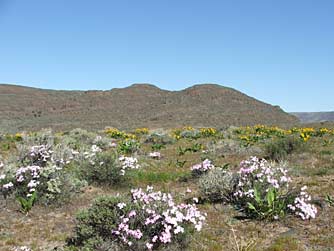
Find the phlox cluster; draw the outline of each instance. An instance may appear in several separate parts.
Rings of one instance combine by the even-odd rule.
[[[95,158],[97,153],[102,152],[102,149],[100,148],[96,145],[92,145],[90,149],[88,150],[90,151],[86,151],[83,153],[84,159],[88,160],[91,165],[95,165]]]
[[[33,165],[33,166],[20,167],[16,172],[15,177],[17,186],[19,186],[25,184],[27,188],[28,192],[25,196],[30,197],[35,190],[36,192],[36,187],[40,184],[40,180],[39,182],[41,167],[37,165]]]
[[[146,191],[140,188],[131,190],[131,197],[132,195],[131,205],[126,205],[125,203],[118,203],[117,207],[123,211],[128,206],[132,210],[125,210],[125,214],[121,216],[120,223],[113,233],[120,241],[129,246],[133,245],[135,241],[141,241],[147,250],[151,250],[155,247],[162,245],[168,244],[173,242],[173,237],[186,231],[186,226],[191,225],[199,232],[202,228],[205,217],[197,208],[195,204],[175,204],[175,203],[171,194],[160,192],[162,191],[154,192],[152,187],[147,187]],[[141,225],[137,223],[141,221]]]
[[[285,201],[289,196],[294,203],[286,204],[286,210],[294,213],[304,220],[315,218],[317,213],[317,208],[313,205],[309,203],[311,200],[311,196],[306,191],[306,186],[302,187],[300,192],[296,197],[290,188],[291,179],[287,174],[287,170],[281,167],[274,167],[264,159],[259,159],[256,157],[251,157],[251,158],[240,163],[239,176],[239,181],[237,185],[237,189],[234,195],[238,201],[243,199],[252,202],[255,195],[255,189],[257,189],[259,194],[265,199],[266,198],[266,194],[269,190],[273,190],[277,196],[275,199]]]
[[[302,187],[299,195],[295,198],[294,203],[295,204],[289,204],[288,207],[291,211],[295,212],[296,215],[300,217],[304,220],[309,220],[307,219],[315,218],[317,213],[317,208],[312,204],[311,204],[307,202],[311,201],[311,196],[307,193],[306,189],[308,188],[305,186],[303,187]]]
[[[29,152],[28,155],[33,163],[40,164],[47,162],[50,159],[53,152],[53,151],[50,150],[50,146],[46,145],[37,145],[31,147]]]
[[[21,247],[16,247],[11,250],[15,251],[32,251],[29,247],[25,246],[19,246]]]
[[[47,165],[45,164],[51,164],[52,167],[57,170],[61,170],[62,169],[64,165],[69,164],[71,160],[73,160],[79,152],[72,150],[69,153],[65,154],[69,156],[56,156],[57,154],[53,151],[51,146],[45,145],[37,145],[31,147],[28,154],[27,153],[26,159],[28,159],[29,164],[37,166],[44,167]]]
[[[43,172],[46,168],[53,170],[52,172],[57,172],[63,168],[67,164],[72,160],[77,153],[72,150],[72,152],[67,160],[63,158],[56,158],[50,146],[46,145],[36,145],[31,147],[23,158],[21,162],[22,166],[17,169],[12,180],[7,183],[2,185],[2,189],[10,190],[11,189],[16,189],[20,190],[18,195],[29,197],[36,191],[41,182]],[[1,175],[0,180],[4,180],[6,177],[6,175]]]
[[[161,157],[161,153],[159,152],[151,152],[150,154],[149,152],[149,157],[156,159],[160,159]]]
[[[209,159],[205,159],[202,163],[196,164],[191,167],[191,170],[193,173],[200,174],[204,173],[215,168],[215,167]]]
[[[119,157],[119,161],[121,162],[121,175],[125,175],[126,170],[129,169],[139,169],[140,167],[140,165],[138,163],[138,159],[134,157],[127,157],[122,155],[122,156]]]
[[[287,174],[288,171],[282,167],[278,168],[274,168],[264,159],[259,159],[256,157],[251,157],[250,159],[242,161],[240,164],[239,175],[239,181],[237,186],[238,188],[234,195],[238,197],[247,197],[254,198],[254,184],[257,183],[268,191],[270,187],[277,189],[284,189],[289,187],[289,183],[291,182],[291,178]]]

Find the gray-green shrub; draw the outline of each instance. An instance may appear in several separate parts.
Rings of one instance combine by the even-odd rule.
[[[234,188],[237,182],[236,175],[231,172],[218,168],[217,168],[210,171],[204,175],[199,179],[199,187],[202,197],[207,200],[211,202],[217,202],[219,201],[226,202],[230,201],[233,195]]]

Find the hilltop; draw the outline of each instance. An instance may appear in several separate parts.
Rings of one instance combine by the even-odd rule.
[[[173,91],[163,90],[153,85],[147,84],[135,84],[125,88],[115,88],[110,90],[72,91],[50,90],[13,85],[1,84],[0,89],[0,127],[2,131],[9,131],[36,130],[47,127],[57,130],[66,130],[78,127],[88,129],[102,129],[107,126],[125,129],[132,129],[136,127],[162,128],[169,128],[187,125],[207,127],[212,126],[220,128],[232,125],[238,126],[260,124],[289,125],[299,123],[298,119],[294,116],[285,112],[279,107],[264,103],[233,89],[214,84],[201,84],[179,91]]]
[[[329,111],[331,112],[298,112],[292,113],[290,114],[294,115],[299,118],[302,123],[310,123],[323,122],[327,122],[334,121],[334,111]]]

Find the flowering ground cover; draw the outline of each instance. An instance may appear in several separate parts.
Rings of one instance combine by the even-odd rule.
[[[89,132],[78,129],[72,131],[57,133],[47,130],[31,133],[21,132],[14,135],[0,135],[0,250],[200,250],[331,250],[334,246],[334,131],[330,128],[300,128],[284,129],[260,126],[220,130],[213,128],[195,128],[188,126],[169,131],[143,128],[129,132],[111,128],[98,132]],[[127,144],[128,140],[136,144]]]

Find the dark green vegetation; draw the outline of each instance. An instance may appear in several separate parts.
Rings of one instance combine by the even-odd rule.
[[[232,125],[238,126],[260,124],[290,125],[298,123],[298,119],[277,107],[259,101],[233,89],[212,84],[196,85],[181,91],[170,91],[162,90],[152,85],[144,84],[137,84],[126,88],[103,91],[63,91],[47,90],[10,85],[0,85],[0,127],[3,132],[13,132],[27,130],[37,130],[43,128],[51,128],[55,130],[69,130],[75,128],[80,128],[94,130],[109,126],[118,128],[131,129],[138,127],[161,128],[173,128],[188,124],[199,127],[212,126],[220,128]]]
[[[269,142],[265,145],[265,158],[268,159],[276,161],[281,161],[285,160],[288,156],[294,152],[299,152],[299,153],[304,151],[306,147],[306,144],[297,137],[295,136],[289,136],[287,137],[275,139]]]
[[[22,213],[20,204],[12,194],[8,199],[0,198],[0,250],[7,251],[16,246],[28,246],[36,251],[60,250],[66,242],[80,246],[82,240],[88,236],[93,242],[113,225],[113,211],[108,210],[108,204],[121,201],[111,199],[100,202],[102,208],[107,208],[104,212],[91,205],[98,196],[126,196],[131,188],[154,186],[155,190],[170,192],[178,203],[189,202],[195,197],[199,200],[198,208],[207,214],[207,220],[201,232],[196,232],[187,237],[186,243],[180,240],[181,245],[189,244],[176,250],[219,250],[273,250],[277,251],[294,250],[330,250],[334,245],[333,225],[334,221],[334,130],[319,130],[304,129],[292,133],[274,128],[256,127],[245,129],[230,128],[207,135],[191,128],[181,129],[173,131],[160,130],[138,135],[135,139],[138,144],[127,156],[136,156],[141,167],[133,170],[127,169],[128,175],[119,177],[119,163],[114,162],[115,158],[114,153],[121,154],[125,151],[122,142],[132,135],[121,134],[120,138],[114,139],[104,132],[89,132],[78,129],[57,134],[46,131],[30,134],[0,136],[0,162],[15,163],[9,168],[17,168],[21,166],[17,162],[21,152],[32,144],[62,144],[67,147],[54,147],[54,155],[66,156],[67,149],[75,149],[82,153],[86,151],[90,153],[90,146],[95,144],[102,149],[102,153],[98,152],[95,164],[87,162],[84,157],[80,162],[72,162],[64,167],[59,173],[47,173],[43,179],[55,178],[57,182],[44,194],[40,192],[36,202],[27,215]],[[280,215],[279,220],[271,220],[271,208],[276,195],[271,193],[257,204],[252,204],[260,214],[252,212],[252,205],[247,211],[239,209],[243,204],[233,202],[231,197],[235,176],[216,170],[196,178],[191,174],[190,167],[209,158],[214,165],[234,174],[239,170],[239,162],[254,155],[271,158],[279,166],[284,166],[293,180],[290,188],[298,188],[306,185],[318,210],[317,218],[304,221],[290,214]],[[162,158],[151,158],[148,153],[159,149]],[[103,244],[109,249],[112,245],[109,239]],[[113,142],[121,143],[115,148],[110,147]],[[284,163],[277,162],[283,158]],[[34,163],[39,160],[35,158]]]

